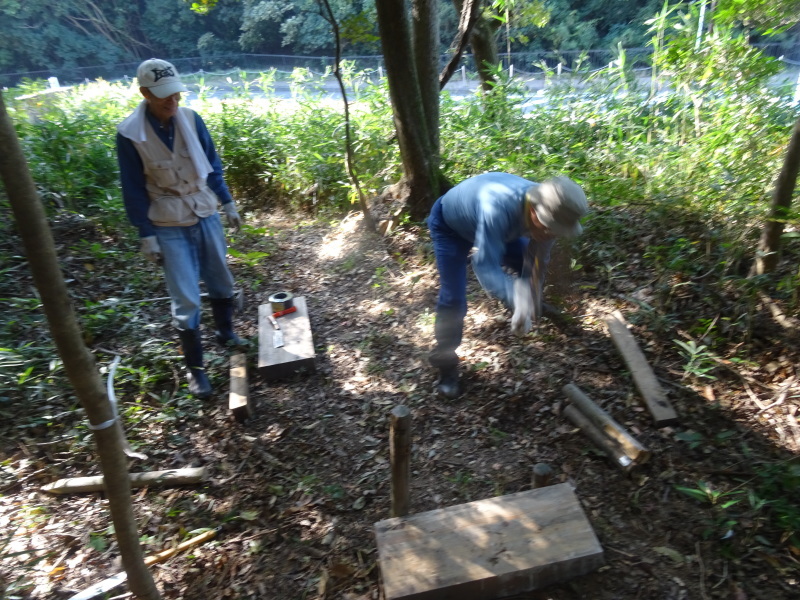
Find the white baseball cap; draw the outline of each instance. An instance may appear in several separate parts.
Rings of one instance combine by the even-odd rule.
[[[557,236],[566,237],[573,237],[579,235],[583,229],[579,221],[588,211],[588,203],[584,192],[580,186],[567,177],[553,177],[538,185],[531,186],[526,193],[526,198],[532,205],[540,222]]]
[[[159,59],[152,58],[141,63],[137,70],[137,77],[140,87],[148,88],[157,98],[165,98],[179,92],[187,92],[189,91],[181,81],[176,68],[169,62]]]

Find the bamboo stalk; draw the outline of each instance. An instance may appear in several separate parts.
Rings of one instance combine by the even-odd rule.
[[[651,452],[625,430],[623,426],[614,420],[612,416],[596,404],[577,387],[573,384],[567,384],[562,389],[575,406],[598,428],[607,436],[616,441],[630,458],[639,464],[645,464],[650,458]]]
[[[604,435],[602,431],[598,428],[574,405],[567,405],[562,413],[574,424],[579,427],[588,438],[597,446],[607,454],[607,455],[614,463],[625,471],[630,471],[636,464],[623,450],[617,442]]]

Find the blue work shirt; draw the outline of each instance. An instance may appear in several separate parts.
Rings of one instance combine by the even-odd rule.
[[[530,187],[538,184],[512,174],[497,172],[491,172],[472,177],[460,183],[447,192],[441,199],[442,213],[445,223],[461,237],[472,243],[476,250],[472,258],[472,266],[481,285],[485,290],[513,308],[513,279],[503,271],[503,261],[507,243],[530,236],[525,215],[526,205],[525,193]],[[546,268],[555,239],[539,243],[531,239],[527,247],[521,278],[530,279],[536,259],[540,260],[540,283],[543,284]]]
[[[138,228],[140,237],[155,236],[155,228],[147,216],[150,200],[145,186],[146,182],[143,163],[139,154],[131,140],[117,133],[116,143],[124,205],[130,222]],[[217,196],[222,204],[227,204],[233,199],[224,180],[222,165],[207,128],[199,114],[193,111],[195,117],[196,127],[200,144],[204,151],[214,171],[207,176],[207,185]],[[147,120],[162,142],[172,151],[173,145],[169,132],[175,128],[174,118],[170,120],[170,128],[162,128],[160,122],[147,110],[146,115]]]

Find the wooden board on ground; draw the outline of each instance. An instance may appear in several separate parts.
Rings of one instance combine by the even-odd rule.
[[[604,564],[602,548],[570,484],[556,485],[407,516],[388,519],[374,524],[386,600],[487,600],[535,590],[591,572]]]
[[[646,358],[635,339],[628,329],[623,315],[617,310],[611,315],[607,316],[605,320],[613,342],[622,356],[631,373],[635,383],[645,402],[658,428],[674,424],[678,421],[677,415],[666,396]]]
[[[247,355],[241,351],[232,355],[230,359],[230,378],[229,407],[237,421],[242,422],[253,416],[252,406],[249,401],[249,389],[247,373]]]
[[[258,366],[259,372],[266,380],[274,380],[289,377],[302,370],[313,372],[315,368],[315,355],[309,318],[305,298],[300,296],[292,300],[297,311],[277,318],[283,337],[283,347],[275,348],[273,343],[275,330],[268,317],[274,313],[270,303],[259,305],[259,351]]]

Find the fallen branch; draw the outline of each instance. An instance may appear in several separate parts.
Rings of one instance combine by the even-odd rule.
[[[162,562],[182,551],[193,547],[199,544],[212,539],[216,536],[218,529],[212,529],[183,542],[172,548],[150,556],[143,559],[146,566]],[[126,581],[127,575],[124,570],[70,597],[68,600],[90,600],[120,585]]]
[[[139,473],[130,473],[131,488],[138,488],[147,486],[184,485],[196,484],[203,480],[206,474],[205,467],[198,467]],[[90,477],[82,477],[61,479],[42,487],[42,491],[58,494],[80,493],[104,490],[104,481],[103,476],[94,476]]]

